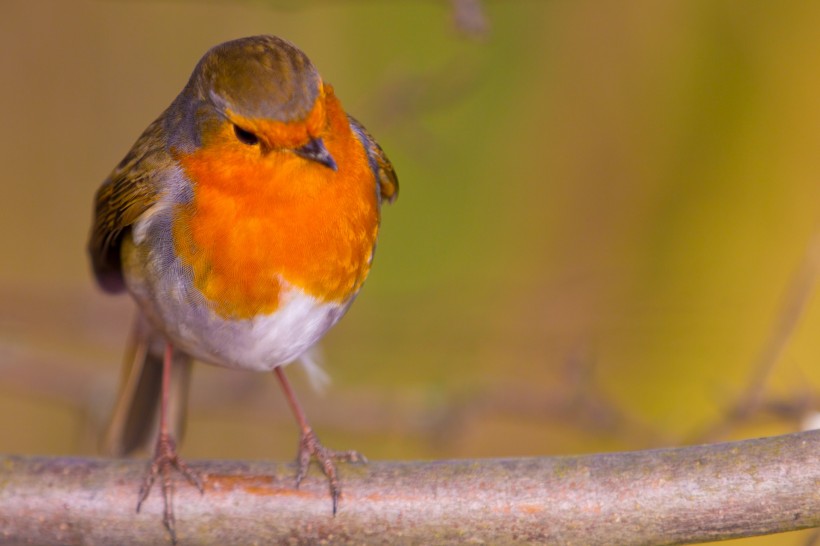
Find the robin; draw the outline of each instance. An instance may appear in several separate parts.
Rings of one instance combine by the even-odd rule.
[[[284,373],[283,366],[301,358],[342,317],[358,293],[370,269],[379,229],[381,202],[395,200],[399,186],[396,173],[380,146],[359,122],[345,113],[331,86],[323,81],[308,57],[292,43],[274,36],[255,36],[222,43],[206,53],[173,103],[149,126],[97,192],[89,250],[95,277],[104,291],[115,293],[127,290],[137,302],[139,311],[125,363],[120,393],[104,443],[108,453],[125,454],[154,441],[154,456],[138,496],[137,512],[159,476],[165,503],[163,522],[175,542],[171,473],[175,469],[202,492],[202,479],[176,453],[176,440],[181,435],[192,359],[236,369],[275,372],[300,428],[296,487],[315,458],[328,478],[334,515],[341,491],[334,462],[363,460],[356,451],[339,452],[323,447],[309,424]]]

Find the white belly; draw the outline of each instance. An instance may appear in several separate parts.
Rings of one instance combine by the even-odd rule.
[[[354,298],[342,303],[322,302],[281,280],[280,303],[275,312],[248,319],[233,319],[221,317],[214,312],[200,293],[193,288],[189,278],[175,259],[147,259],[147,254],[136,247],[130,237],[126,237],[123,246],[124,270],[127,287],[151,323],[164,334],[173,345],[199,360],[224,367],[260,371],[267,371],[295,360],[317,342],[341,317]],[[152,274],[145,274],[149,268]]]
[[[267,371],[295,360],[317,342],[341,317],[346,309],[336,304],[322,303],[296,289],[289,289],[284,295],[279,307],[273,314],[258,316],[252,319],[228,320],[217,316],[209,310],[205,315],[193,320],[175,320],[186,319],[190,316],[174,317],[175,313],[170,311],[171,321],[166,320],[165,331],[175,345],[200,360],[221,366],[258,371]]]

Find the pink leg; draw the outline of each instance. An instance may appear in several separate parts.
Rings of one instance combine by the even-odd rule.
[[[338,501],[341,495],[341,486],[336,472],[335,461],[358,462],[366,462],[366,457],[355,451],[337,451],[326,448],[320,443],[315,433],[308,423],[305,415],[281,367],[275,367],[274,372],[281,385],[287,400],[300,428],[300,440],[297,458],[298,468],[296,479],[297,488],[307,473],[311,458],[315,458],[321,466],[324,473],[328,479],[332,501],[332,509],[334,516],[337,511]]]
[[[139,512],[142,504],[146,499],[157,476],[161,474],[161,482],[164,501],[164,510],[163,523],[171,535],[172,543],[176,545],[175,521],[172,502],[173,498],[174,487],[170,471],[175,468],[193,485],[199,489],[200,493],[204,492],[202,481],[198,474],[189,468],[185,462],[177,455],[175,442],[168,431],[167,419],[173,346],[167,343],[164,356],[161,395],[160,418],[160,431],[157,439],[154,457],[149,470],[140,489],[139,498],[136,511]]]

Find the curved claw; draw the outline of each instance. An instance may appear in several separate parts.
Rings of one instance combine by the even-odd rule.
[[[172,544],[176,545],[177,541],[175,530],[175,520],[172,501],[174,490],[171,472],[174,468],[185,477],[187,481],[199,490],[201,495],[205,493],[202,479],[199,474],[191,469],[177,454],[174,440],[168,434],[161,434],[158,438],[154,457],[140,489],[136,511],[139,512],[143,503],[146,499],[158,475],[162,478],[161,484],[164,503],[163,523],[170,535]]]
[[[308,428],[300,437],[299,448],[297,457],[298,467],[296,478],[297,489],[307,473],[312,458],[316,458],[329,482],[329,487],[332,500],[332,512],[335,517],[339,501],[342,492],[340,483],[337,474],[335,462],[338,461],[356,463],[367,463],[367,458],[355,450],[341,451],[332,450],[322,445],[312,428]]]

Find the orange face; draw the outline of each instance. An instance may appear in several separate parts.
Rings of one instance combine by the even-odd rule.
[[[329,85],[325,86],[310,114],[305,121],[286,123],[238,118],[227,120],[203,137],[203,145],[191,154],[176,156],[192,185],[193,197],[189,204],[179,205],[173,231],[174,248],[182,263],[192,269],[194,284],[218,315],[227,318],[248,318],[277,310],[283,281],[324,302],[344,302],[359,289],[368,272],[379,225],[376,183],[364,148],[352,132],[347,117]],[[310,137],[321,138],[337,164],[337,170],[299,156],[292,150],[307,143]],[[238,139],[233,124],[257,134],[259,142],[251,145]]]

